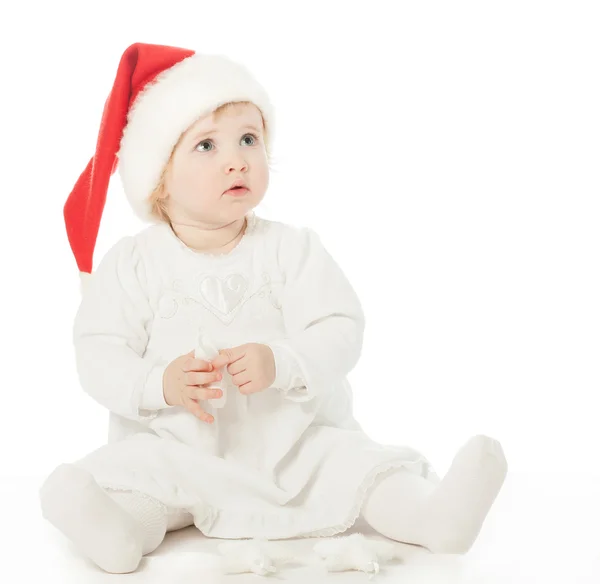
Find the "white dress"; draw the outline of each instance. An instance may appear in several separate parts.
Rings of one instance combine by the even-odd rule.
[[[77,368],[82,389],[110,411],[108,443],[77,462],[105,488],[137,490],[153,496],[171,508],[190,512],[198,529],[208,537],[278,539],[308,536],[331,536],[349,529],[358,517],[365,497],[378,474],[402,466],[437,483],[439,478],[423,455],[409,447],[379,445],[367,436],[353,417],[351,389],[346,377],[360,358],[365,321],[359,300],[348,281],[313,231],[263,219],[250,213],[245,236],[231,253],[220,255],[198,253],[185,246],[167,224],[152,225],[134,236],[122,238],[108,251],[89,281],[75,320],[74,339]],[[221,349],[251,342],[268,344],[274,351],[277,376],[272,388],[249,396],[242,395],[225,374],[227,401],[221,410],[202,404],[215,418],[214,424],[205,424],[185,409],[166,405],[161,387],[164,369],[173,359],[194,350],[199,331],[207,332]]]

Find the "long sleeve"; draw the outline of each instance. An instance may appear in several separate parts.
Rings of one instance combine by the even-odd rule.
[[[155,417],[157,410],[169,407],[164,400],[162,380],[167,363],[153,362],[144,357],[152,318],[152,311],[145,291],[145,270],[133,237],[124,237],[107,252],[85,288],[81,304],[75,318],[73,334],[78,375],[84,391],[99,403],[116,414],[129,419],[141,421]]]
[[[309,229],[291,229],[282,238],[279,251],[279,264],[285,279],[281,302],[286,334],[286,338],[267,343],[274,352],[277,374],[274,386],[279,389],[291,400],[302,402],[324,395],[353,369],[360,357],[364,332],[364,314],[358,297],[342,270],[324,247],[315,232]],[[276,387],[281,379],[285,379],[284,387]]]
[[[276,370],[276,379],[271,386],[283,393],[289,399],[293,401],[305,401],[307,396],[307,390],[306,383],[302,376],[302,373],[296,359],[288,352],[280,346],[275,343],[270,343],[269,345],[273,353]]]

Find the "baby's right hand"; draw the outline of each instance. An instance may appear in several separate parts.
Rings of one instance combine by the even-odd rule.
[[[194,358],[195,350],[181,356],[172,361],[167,367],[163,377],[163,391],[166,403],[172,406],[180,406],[184,407],[203,421],[211,424],[215,418],[204,411],[198,402],[222,397],[221,389],[211,388],[211,384],[221,380],[223,375],[218,371],[214,371],[211,363]]]

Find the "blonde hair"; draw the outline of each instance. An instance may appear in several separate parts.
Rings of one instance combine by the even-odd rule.
[[[171,223],[167,212],[165,192],[166,174],[171,164],[175,152],[187,132],[183,131],[172,150],[168,161],[162,171],[157,185],[148,198],[151,208],[151,216],[161,222]],[[239,102],[228,102],[215,109],[212,113],[216,122],[223,114],[238,105],[244,105],[252,103],[244,100]],[[267,160],[270,164],[271,158],[269,143],[268,128],[266,128],[265,120],[261,113],[263,124],[265,145],[267,154]]]

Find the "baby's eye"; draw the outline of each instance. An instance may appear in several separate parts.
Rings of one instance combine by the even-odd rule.
[[[250,133],[245,135],[242,138],[242,142],[246,144],[245,145],[251,146],[255,144],[257,140],[257,137],[253,134]],[[249,137],[251,140],[250,144],[249,142],[243,142],[248,139]]]
[[[208,149],[200,148],[200,147],[209,144],[207,145],[211,145],[211,150],[213,145],[211,140],[205,140],[201,142],[196,146],[196,149],[202,152],[210,151]]]

